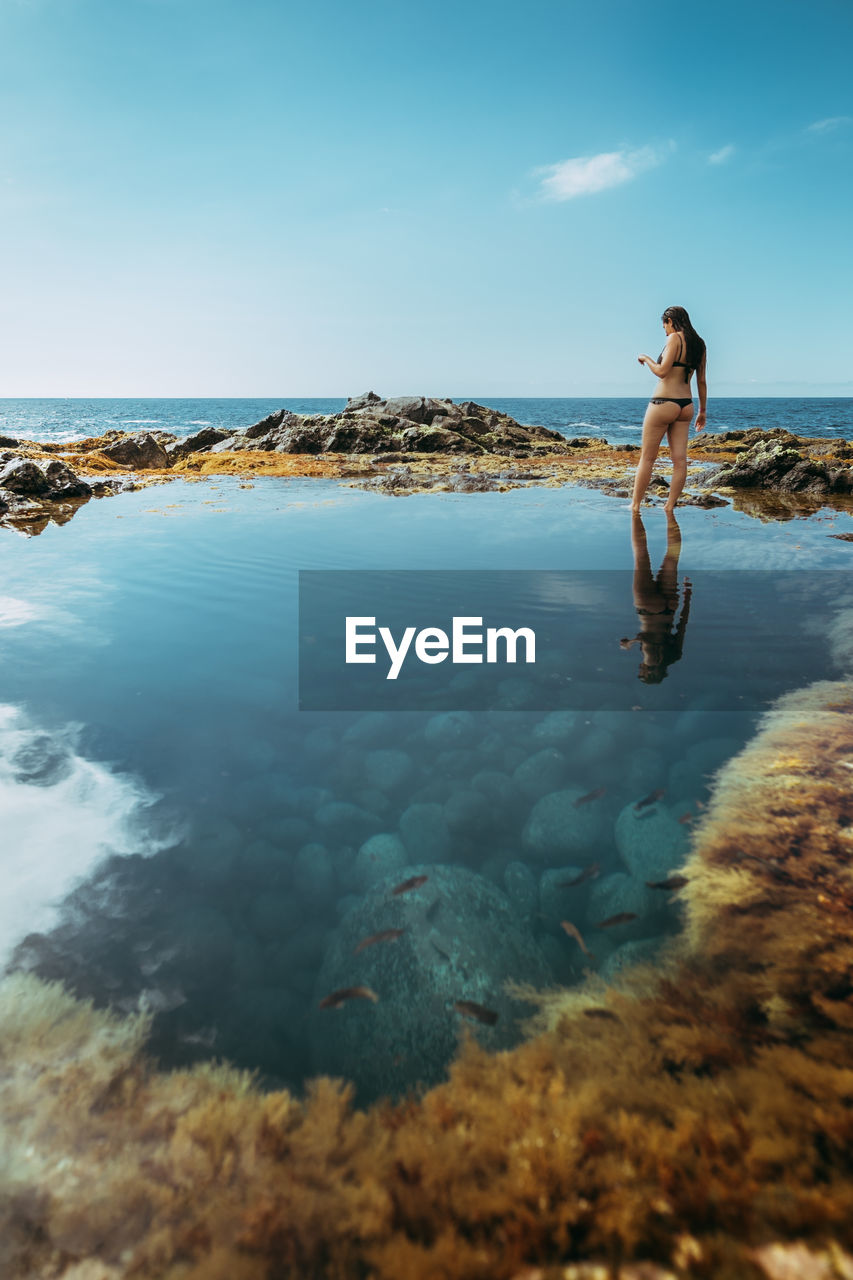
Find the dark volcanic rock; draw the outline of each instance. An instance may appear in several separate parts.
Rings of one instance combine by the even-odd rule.
[[[18,439],[10,436],[0,435],[0,447],[16,447],[20,444]]]
[[[561,433],[538,426],[522,426],[509,416],[469,401],[461,404],[425,397],[398,397],[383,401],[372,391],[350,399],[342,412],[328,415],[297,415],[283,408],[241,432],[216,439],[205,431],[192,438],[192,452],[244,449],[300,454],[341,453],[355,454],[410,453],[495,453],[527,457],[526,450],[565,451],[569,446]],[[191,450],[187,441],[171,446],[169,451],[180,456]]]
[[[152,434],[139,432],[123,438],[104,447],[101,451],[104,455],[116,462],[139,469],[152,468],[167,468],[171,463],[163,445],[158,442]]]
[[[219,428],[208,426],[188,437],[176,440],[166,446],[166,452],[171,457],[181,457],[197,451],[206,451],[222,441],[230,438],[232,434]]]
[[[50,487],[50,497],[54,499],[69,499],[91,496],[92,488],[90,484],[76,475],[65,463],[58,459],[51,460],[45,469],[45,475]]]
[[[37,498],[47,496],[51,487],[47,475],[33,462],[22,459],[13,459],[6,464],[0,472],[0,487],[18,495]]]

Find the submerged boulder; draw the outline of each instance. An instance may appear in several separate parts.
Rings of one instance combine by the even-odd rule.
[[[508,979],[543,987],[552,981],[550,966],[516,908],[499,888],[482,876],[458,866],[410,864],[378,883],[342,920],[323,961],[315,988],[315,1005],[308,1027],[315,1071],[354,1080],[360,1104],[385,1095],[398,1096],[421,1082],[432,1085],[443,1078],[464,1030],[470,1031],[484,1046],[497,1051],[520,1042],[519,1020],[527,1014],[527,1006],[503,991]],[[331,992],[361,986],[377,997],[343,999],[338,1009],[317,1007]],[[428,877],[420,886],[397,896],[390,891],[403,879],[420,875]],[[358,949],[360,944],[391,928],[404,932]],[[457,1008],[457,1002],[474,1002],[467,1014]]]

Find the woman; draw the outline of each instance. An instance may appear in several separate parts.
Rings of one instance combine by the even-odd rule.
[[[641,456],[635,478],[631,511],[638,513],[648,486],[664,433],[668,436],[672,468],[672,476],[665,510],[671,514],[685,484],[687,465],[687,440],[694,407],[690,387],[691,376],[696,372],[699,398],[699,413],[696,420],[697,433],[705,428],[707,391],[706,380],[706,350],[704,342],[694,329],[686,310],[678,305],[665,309],[662,318],[667,340],[657,362],[643,353],[637,360],[659,379],[644,418]]]

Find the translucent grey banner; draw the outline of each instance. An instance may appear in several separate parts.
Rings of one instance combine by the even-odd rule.
[[[299,577],[299,705],[301,710],[523,710],[760,709],[785,691],[853,667],[844,654],[853,654],[853,588],[849,575],[833,572],[701,570],[682,575],[666,564],[656,576],[649,569],[570,571],[301,571]]]

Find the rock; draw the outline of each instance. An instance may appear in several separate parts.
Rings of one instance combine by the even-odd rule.
[[[533,937],[513,910],[505,894],[482,876],[459,866],[409,864],[375,886],[360,906],[350,911],[339,924],[317,978],[309,1029],[314,1071],[355,1081],[359,1106],[385,1095],[397,1097],[420,1083],[434,1084],[443,1079],[463,1033],[469,1033],[491,1050],[505,1049],[521,1041],[519,1020],[529,1015],[529,1007],[509,997],[503,987],[508,978],[542,988],[552,981],[551,969]],[[357,984],[369,987],[379,999],[351,999],[335,1010],[315,1007],[332,991]],[[466,1018],[453,1008],[456,1002],[468,1000],[495,1012],[497,1018],[493,1025]],[[424,873],[429,879],[415,891],[394,898],[388,893],[398,879]],[[353,955],[360,941],[390,927],[405,930],[395,941],[380,942]]]
[[[611,945],[618,946],[625,941],[645,937],[660,930],[660,915],[665,895],[650,889],[632,876],[624,872],[616,872],[591,882],[586,917],[586,923],[591,935],[587,940],[591,948],[603,933]],[[596,934],[592,932],[605,921],[623,913],[634,914],[637,918],[631,921],[610,926]]]
[[[478,731],[477,721],[471,713],[466,711],[452,711],[433,716],[427,723],[424,730],[424,739],[433,747],[445,748],[471,742],[476,738]]]
[[[361,409],[370,405],[378,404],[382,402],[380,397],[372,391],[369,391],[348,399],[344,412]]]
[[[662,880],[681,866],[687,853],[689,836],[686,826],[679,824],[668,808],[658,802],[637,811],[633,802],[625,806],[616,820],[615,829],[616,844],[623,863],[640,882]]]
[[[151,468],[167,468],[170,464],[169,456],[162,444],[157,441],[151,433],[140,432],[123,438],[105,446],[100,450],[105,456],[123,465],[140,469]]]
[[[503,874],[503,882],[507,897],[514,912],[525,924],[530,925],[538,906],[539,893],[536,879],[525,863],[518,861],[512,861],[505,867]]]
[[[610,983],[614,983],[636,964],[653,962],[661,949],[662,939],[657,937],[651,937],[626,942],[616,948],[604,961],[600,970],[601,978]]]
[[[575,915],[580,915],[578,904],[584,900],[588,892],[590,880],[583,880],[577,884],[571,884],[582,876],[584,868],[574,865],[546,869],[541,873],[538,885],[539,909],[543,918],[550,924],[558,924],[563,919],[570,919]]]
[[[21,442],[18,438],[4,435],[0,435],[0,448],[18,448]]]
[[[377,830],[382,825],[376,816],[353,804],[341,801],[330,801],[319,806],[314,815],[317,825],[332,838],[341,840],[348,843],[358,843]]]
[[[5,465],[0,473],[0,488],[9,490],[10,492],[29,497],[43,497],[49,494],[51,486],[44,472],[33,462],[23,459],[14,459]]]
[[[208,450],[219,443],[232,437],[233,433],[211,426],[207,426],[190,436],[177,440],[165,447],[168,457],[183,457],[195,452]]]
[[[533,738],[543,743],[565,743],[571,740],[575,735],[582,723],[582,719],[578,712],[564,710],[551,712],[535,725],[533,731]]]
[[[352,879],[357,888],[363,893],[379,880],[386,879],[396,874],[406,865],[408,858],[406,848],[399,836],[393,833],[379,833],[370,837],[359,849],[352,870]]]
[[[449,855],[451,847],[451,837],[444,817],[443,806],[437,803],[416,803],[409,806],[401,816],[399,826],[401,835],[411,861],[429,863],[440,862]]]
[[[370,751],[365,758],[364,765],[365,778],[369,786],[384,792],[393,791],[409,778],[413,771],[413,763],[411,757],[404,751],[393,749]]]
[[[550,792],[555,792],[566,779],[568,762],[563,753],[552,747],[548,747],[525,759],[515,770],[512,776],[518,790],[530,800],[537,800]]]
[[[245,429],[242,433],[246,440],[256,440],[281,429],[297,426],[302,420],[300,416],[285,409],[281,409]]]
[[[79,477],[64,463],[58,459],[52,459],[45,469],[45,475],[49,483],[51,492],[50,496],[54,499],[70,499],[90,496],[92,492],[91,485]]]
[[[481,791],[473,789],[460,789],[453,792],[444,806],[444,816],[448,829],[455,834],[473,836],[478,835],[495,826],[495,815],[494,810]]]
[[[312,902],[330,897],[334,887],[334,867],[328,850],[320,843],[311,843],[300,849],[293,863],[293,884],[294,892],[298,898]]]
[[[536,803],[524,828],[521,841],[532,858],[543,861],[561,857],[576,858],[582,862],[591,861],[599,850],[603,835],[600,816],[594,803],[576,807],[576,802],[584,793],[578,789],[572,788],[547,794]]]

